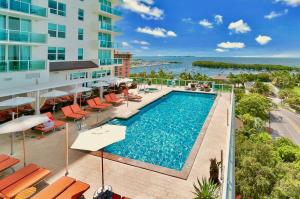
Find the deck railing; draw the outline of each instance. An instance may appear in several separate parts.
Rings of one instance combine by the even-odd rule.
[[[101,23],[100,21],[99,28],[101,30],[105,30],[114,32],[119,33],[121,32],[121,29],[118,27],[112,24],[103,22]]]
[[[117,9],[110,7],[112,6],[106,6],[108,5],[101,4],[100,6],[100,10],[107,13],[114,15],[119,17],[122,16],[122,12]]]
[[[0,29],[0,41],[15,42],[34,43],[43,44],[47,43],[47,36],[46,34],[42,34],[29,32],[20,31],[4,29]]]
[[[28,3],[17,0],[0,0],[0,9],[5,9],[20,12],[27,14],[34,15],[41,17],[47,17],[48,11],[48,9],[43,7]]]
[[[46,68],[46,61],[42,60],[8,60],[6,61],[0,61],[0,73],[13,72],[19,72],[30,71],[41,70],[45,70]]]
[[[102,66],[117,65],[121,65],[122,63],[122,59],[100,59],[99,61],[99,65]]]
[[[111,48],[115,49],[117,48],[121,48],[121,44],[120,43],[103,40],[100,40],[99,43],[99,47],[102,48]]]

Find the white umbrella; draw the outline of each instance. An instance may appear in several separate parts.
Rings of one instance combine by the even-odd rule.
[[[73,89],[69,92],[72,93],[74,93],[74,104],[77,103],[77,95],[78,93],[87,92],[92,90],[92,88],[86,87],[77,87]],[[81,95],[80,97],[80,107],[81,105]]]
[[[49,99],[53,99],[54,100],[53,111],[55,110],[55,104],[56,106],[55,102],[55,98],[62,97],[67,95],[70,94],[64,91],[54,90],[51,91],[43,94],[42,93],[41,97]]]
[[[75,149],[89,151],[95,152],[101,150],[102,168],[102,191],[104,188],[104,179],[103,158],[103,153],[102,149],[114,143],[121,141],[125,139],[126,130],[126,126],[109,125],[107,124],[102,126],[85,132],[80,134],[79,135],[71,147],[73,149]]]
[[[24,163],[24,167],[26,164],[26,157],[25,138],[25,131],[30,129],[40,124],[47,122],[49,119],[47,116],[43,115],[35,115],[33,116],[23,116],[16,119],[0,125],[0,134],[5,134],[19,132],[23,132],[23,149]]]
[[[126,83],[126,84],[134,81],[132,80],[134,79],[125,78],[117,80],[116,84],[119,85],[122,83]]]
[[[103,101],[103,87],[105,87],[111,85],[105,82],[99,82],[94,84],[93,83],[93,87],[98,87],[100,89],[99,92],[100,97]]]

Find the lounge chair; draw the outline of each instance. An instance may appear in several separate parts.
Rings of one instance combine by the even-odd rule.
[[[34,196],[32,199],[52,199],[56,198],[73,199],[81,197],[84,192],[88,190],[90,186],[87,184],[80,181],[76,181],[75,179],[69,177],[63,176],[65,177],[62,177],[52,184],[48,186]]]
[[[39,131],[43,133],[47,133],[58,128],[60,128],[64,126],[65,124],[65,122],[61,121],[55,119],[51,112],[48,112],[44,114],[49,118],[50,121],[54,122],[54,124],[52,128],[45,128],[43,124],[39,125],[35,127],[34,126],[34,130],[35,130]]]
[[[124,98],[129,100],[130,101],[141,101],[142,97],[138,95],[132,94],[134,93],[129,93],[128,89],[125,89],[123,90]]]
[[[1,172],[9,168],[13,168],[12,167],[20,162],[21,161],[17,159],[3,154],[0,154],[0,172]]]
[[[19,193],[25,189],[26,189],[32,186],[45,179],[51,172],[48,170],[40,167],[34,164],[30,164],[10,175],[1,180],[0,181],[0,198],[10,199],[13,198]]]
[[[67,107],[64,107],[61,109],[63,113],[66,118],[70,118],[76,120],[82,119],[84,116],[79,114],[74,113],[71,108],[70,106],[65,106]]]
[[[87,100],[87,105],[88,103],[89,108],[98,110],[102,110],[106,109],[106,106],[103,106],[97,105],[93,99],[89,99],[91,100]]]
[[[78,104],[74,104],[70,106],[72,110],[75,114],[79,114],[84,116],[85,117],[89,116],[89,112],[82,110]]]
[[[120,104],[124,102],[125,100],[124,99],[120,99],[116,97],[114,93],[110,93],[110,94],[104,96],[106,101],[109,103],[116,104]]]
[[[107,107],[107,108],[112,106],[112,104],[108,103],[103,103],[99,97],[93,99],[96,105],[103,106]]]

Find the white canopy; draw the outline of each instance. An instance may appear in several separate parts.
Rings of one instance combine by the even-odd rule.
[[[117,142],[125,139],[126,128],[125,126],[109,125],[107,124],[102,126],[85,132],[80,134],[79,135],[71,147],[73,149],[83,150],[90,151],[98,151],[103,148]]]
[[[128,83],[133,82],[133,79],[126,78],[122,78],[122,79],[117,80],[116,84],[118,84],[118,85],[122,83]]]
[[[103,87],[111,85],[105,82],[99,82],[94,84],[91,86],[96,87]]]
[[[36,115],[32,116],[23,116],[13,120],[0,125],[0,134],[6,134],[16,132],[25,131],[30,129],[40,124],[47,122],[49,119],[47,116],[43,115]]]
[[[68,93],[63,91],[56,90],[52,90],[52,91],[42,94],[41,97],[48,98],[55,98],[64,96],[68,95]]]
[[[71,93],[79,93],[91,91],[92,89],[88,87],[76,87],[78,88],[74,88],[74,89],[69,92]]]
[[[21,106],[27,104],[29,104],[35,101],[35,99],[30,97],[16,97],[11,99],[10,99],[0,102],[0,107],[14,107]]]

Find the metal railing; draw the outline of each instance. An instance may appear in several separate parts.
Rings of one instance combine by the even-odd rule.
[[[99,59],[99,65],[101,66],[114,65],[118,65],[122,64],[122,59]]]
[[[117,48],[121,48],[121,44],[120,43],[103,40],[100,40],[99,43],[99,47],[102,48],[111,48],[115,49]]]
[[[4,61],[0,61],[0,73],[13,72],[21,72],[28,71],[45,70],[46,68],[46,61],[42,60],[8,60]]]
[[[43,44],[47,43],[47,36],[46,34],[42,34],[36,33],[28,32],[13,30],[4,29],[0,29],[0,41],[18,42],[31,43],[38,43]]]
[[[117,9],[113,8],[112,7],[107,5],[101,4],[100,6],[100,10],[107,13],[114,15],[119,17],[122,16],[122,12]]]
[[[104,30],[120,33],[121,31],[122,30],[118,27],[109,23],[102,22],[102,24],[100,21],[99,28],[100,30]]]
[[[28,3],[19,1],[17,0],[0,0],[0,9],[6,9],[19,12],[23,12],[22,13],[34,15],[42,17],[47,17],[48,11],[48,9],[43,7]]]

